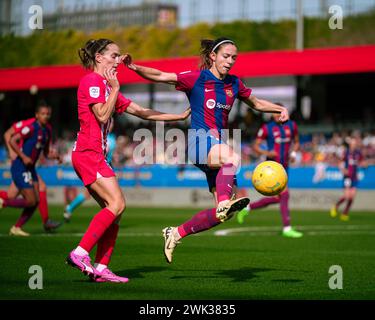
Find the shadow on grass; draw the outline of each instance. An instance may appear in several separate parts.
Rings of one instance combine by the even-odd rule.
[[[242,267],[244,268],[229,270],[184,270],[185,273],[187,271],[196,273],[199,275],[188,275],[174,276],[169,279],[189,279],[193,278],[198,279],[222,279],[226,278],[233,282],[244,282],[249,281],[253,279],[262,277],[260,274],[264,272],[277,271],[287,271],[293,272],[296,270],[292,270],[269,268],[260,268]],[[286,283],[299,282],[304,281],[297,279],[275,279],[274,281],[284,282]],[[309,272],[307,271],[300,271],[303,272]],[[209,272],[212,275],[208,275]]]
[[[303,282],[303,280],[299,279],[276,279],[272,280],[274,282],[278,282],[287,284],[290,283],[288,284]]]
[[[195,278],[197,279],[202,278],[206,279],[209,278],[213,279],[215,278],[219,279],[228,278],[233,282],[244,282],[259,277],[258,273],[272,271],[274,271],[278,269],[266,268],[239,268],[241,269],[225,270],[184,270],[187,271],[193,271],[199,274],[195,276],[188,275],[174,276],[169,279],[182,279]],[[207,275],[208,272],[212,272],[212,275]]]
[[[133,279],[141,279],[145,278],[147,273],[151,273],[160,272],[164,271],[168,269],[167,267],[151,266],[146,266],[138,268],[124,270],[118,271],[113,271],[118,275],[123,277],[127,277]]]

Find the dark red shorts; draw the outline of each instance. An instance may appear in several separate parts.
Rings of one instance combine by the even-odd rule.
[[[72,151],[72,164],[75,171],[78,176],[83,182],[85,186],[89,185],[96,181],[98,178],[105,177],[112,177],[116,175],[110,165],[106,162],[104,155],[101,153],[87,150],[85,151]]]

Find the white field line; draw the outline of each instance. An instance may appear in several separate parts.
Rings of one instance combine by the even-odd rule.
[[[313,236],[328,235],[375,235],[375,226],[363,225],[308,225],[303,226],[295,226],[297,230],[304,231],[305,235]],[[258,227],[253,227],[231,228],[219,230],[214,233],[215,236],[273,236],[281,232],[281,226],[256,226]],[[119,237],[162,237],[162,232],[125,232],[127,231],[118,234]],[[61,233],[57,232],[52,234],[48,233],[44,233],[32,234],[31,237],[82,237],[84,233]],[[212,233],[202,233],[196,234],[200,236],[211,236]],[[0,237],[8,237],[8,234],[0,234]]]
[[[303,232],[308,235],[331,235],[346,234],[350,235],[357,234],[375,234],[375,226],[361,225],[311,225],[309,226],[296,226],[296,230],[297,229]],[[273,235],[281,231],[281,227],[275,226],[265,226],[263,227],[254,227],[232,228],[227,229],[219,230],[214,233],[217,236],[223,236],[243,234],[258,236],[259,235]]]

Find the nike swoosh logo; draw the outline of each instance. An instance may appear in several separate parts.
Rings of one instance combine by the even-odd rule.
[[[214,91],[214,89],[205,89],[205,92],[209,92]]]
[[[168,241],[167,244],[167,248],[168,250],[173,249],[170,247],[171,241]],[[168,240],[169,240],[169,239],[168,238]]]
[[[84,266],[86,271],[94,272],[93,271],[91,267],[90,267],[82,261],[81,262]]]

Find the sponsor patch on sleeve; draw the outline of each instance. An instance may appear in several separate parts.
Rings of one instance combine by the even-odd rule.
[[[22,134],[25,135],[26,135],[30,132],[30,128],[28,127],[24,127],[21,131]]]
[[[98,98],[100,93],[100,88],[98,87],[90,87],[89,90],[90,97],[94,98]]]

